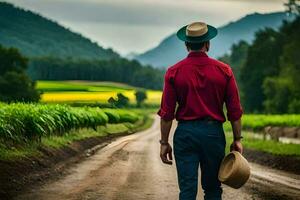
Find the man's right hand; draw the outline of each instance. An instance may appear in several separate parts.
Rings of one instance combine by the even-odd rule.
[[[233,142],[230,146],[230,151],[237,151],[242,154],[243,152],[243,146],[240,140],[235,140],[237,141],[233,141]]]
[[[167,164],[172,165],[172,148],[170,144],[169,143],[167,144],[161,144],[160,156],[163,163]]]

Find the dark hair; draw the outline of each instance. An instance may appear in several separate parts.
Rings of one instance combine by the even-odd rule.
[[[186,47],[189,49],[194,51],[201,50],[204,46],[206,42],[197,43],[185,42]]]

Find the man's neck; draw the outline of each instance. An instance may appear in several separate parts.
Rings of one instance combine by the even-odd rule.
[[[189,50],[189,53],[195,52],[198,53],[202,53],[200,52],[204,53],[208,53],[204,50]]]
[[[189,53],[194,52],[196,52],[201,53],[199,52],[207,53],[206,49],[202,48],[204,49],[196,50],[189,50]]]

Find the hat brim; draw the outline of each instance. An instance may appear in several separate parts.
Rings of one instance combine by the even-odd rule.
[[[251,173],[250,171],[250,167],[248,162],[240,153],[236,151],[231,151],[228,155],[224,157],[223,161],[221,163],[219,170],[218,177],[221,182],[233,188],[237,189],[241,187],[247,182],[249,178]]]
[[[218,33],[218,30],[214,27],[210,25],[207,25],[208,29],[207,33],[201,36],[197,37],[191,37],[186,35],[186,30],[187,26],[182,27],[177,33],[177,37],[181,40],[186,42],[197,43],[205,42],[210,40],[215,37]]]

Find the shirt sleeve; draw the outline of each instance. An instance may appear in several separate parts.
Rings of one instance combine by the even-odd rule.
[[[164,83],[164,87],[161,101],[161,105],[160,109],[157,114],[163,119],[169,121],[174,119],[175,117],[176,99],[176,94],[174,86],[172,83],[173,83],[173,78],[168,70],[165,75]]]
[[[226,89],[225,98],[225,102],[227,110],[227,117],[229,121],[235,121],[241,118],[241,117],[243,113],[242,106],[241,106],[239,94],[237,84],[234,76],[232,72],[231,71],[231,75],[229,78]]]

